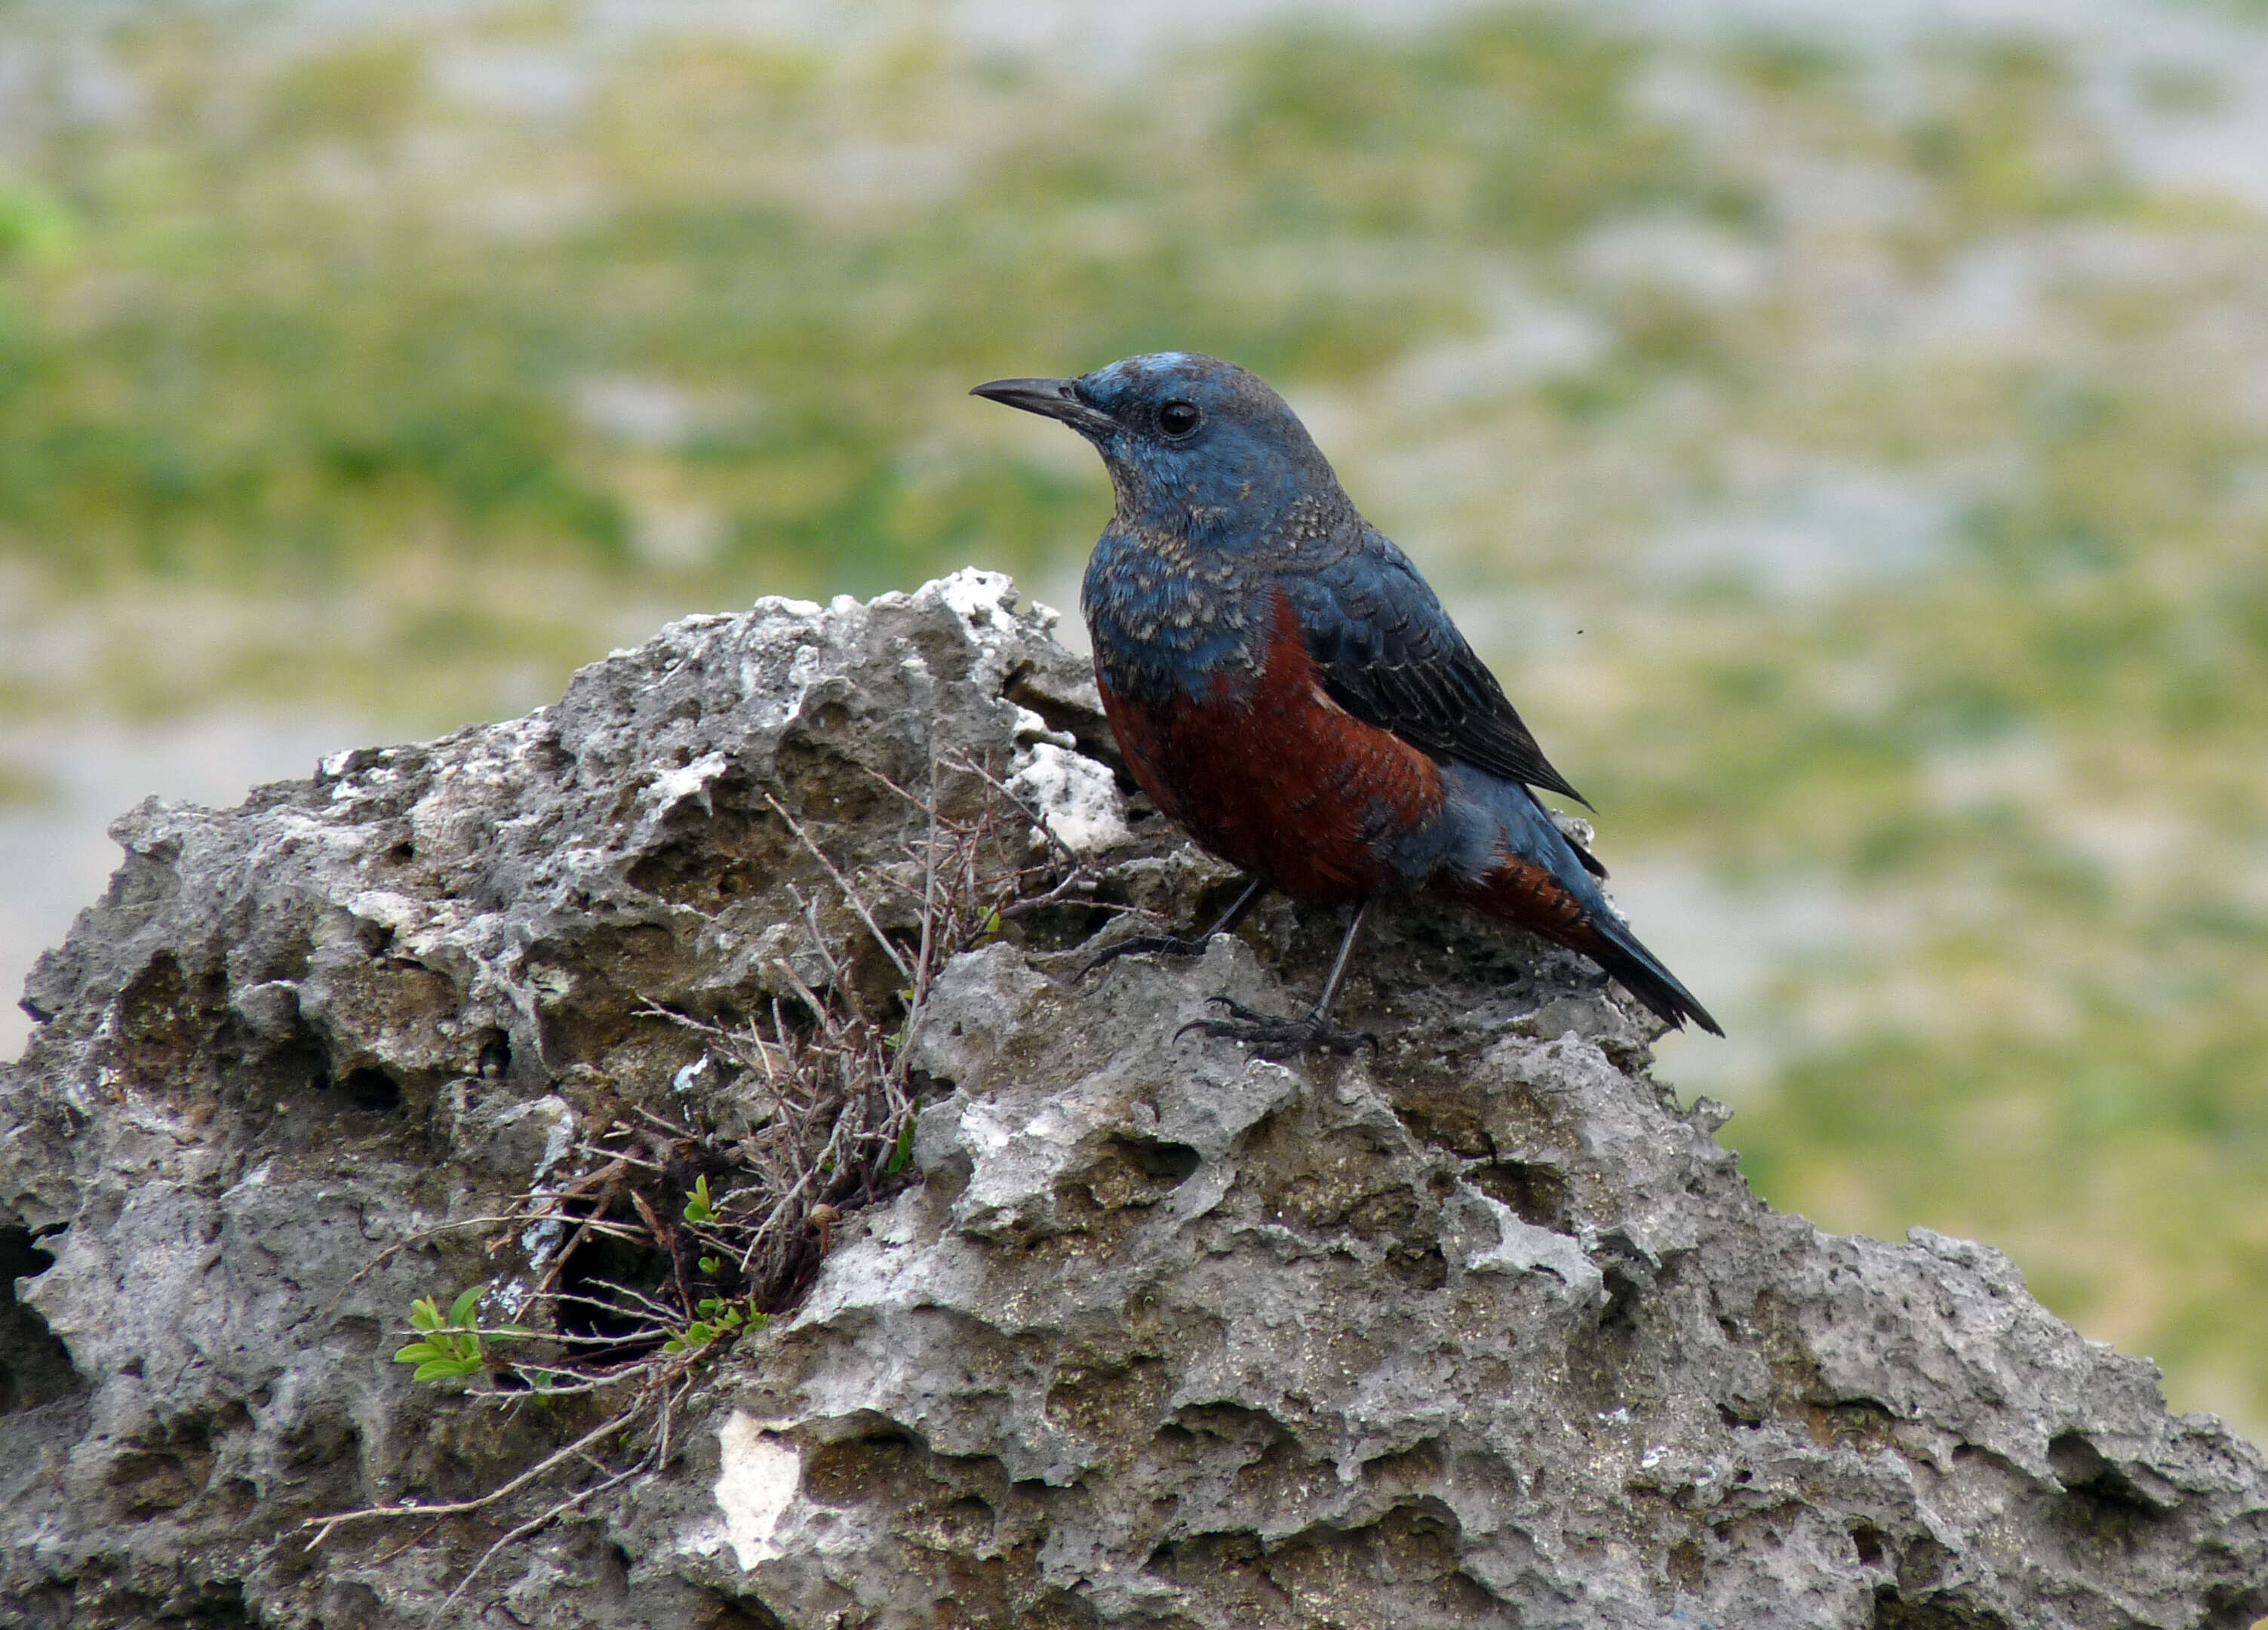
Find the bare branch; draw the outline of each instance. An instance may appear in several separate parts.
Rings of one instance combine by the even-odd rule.
[[[643,1456],[637,1463],[552,1505],[538,1516],[506,1532],[490,1546],[429,1617],[428,1625],[442,1623],[452,1607],[495,1558],[509,1546],[528,1538],[577,1508],[593,1497],[649,1469],[648,1457]]]
[[[530,1485],[585,1448],[628,1426],[648,1406],[644,1398],[582,1437],[549,1456],[509,1481],[474,1499],[438,1505],[408,1505],[379,1506],[306,1519],[299,1526],[319,1530],[306,1544],[309,1551],[320,1547],[336,1529],[348,1523],[372,1518],[409,1516],[434,1517],[483,1509]]]
[[[767,791],[764,795],[766,802],[786,823],[793,834],[819,862],[843,895],[845,900],[865,923],[875,941],[909,984],[915,977],[901,954],[880,928],[854,888],[775,796]]]

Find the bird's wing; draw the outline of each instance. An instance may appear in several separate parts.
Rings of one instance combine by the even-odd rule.
[[[1362,547],[1312,574],[1292,579],[1294,608],[1328,696],[1349,713],[1440,759],[1462,762],[1498,776],[1589,803],[1551,766],[1495,678],[1471,649],[1414,566],[1391,542],[1372,530]]]

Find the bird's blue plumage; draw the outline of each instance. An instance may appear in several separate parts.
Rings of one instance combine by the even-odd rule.
[[[1325,902],[1426,891],[1449,894],[1591,955],[1666,1021],[1718,1028],[1702,1007],[1632,935],[1595,881],[1604,870],[1570,845],[1531,788],[1579,796],[1550,762],[1407,556],[1359,514],[1302,424],[1274,391],[1245,370],[1208,357],[1173,352],[1123,359],[1075,380],[1001,380],[978,393],[1065,421],[1096,446],[1114,482],[1115,512],[1089,562],[1081,593],[1101,691],[1130,768],[1160,804],[1211,849],[1294,896]]]

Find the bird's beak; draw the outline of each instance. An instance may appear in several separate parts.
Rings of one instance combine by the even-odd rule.
[[[1004,379],[978,385],[969,393],[1026,411],[1059,420],[1086,435],[1101,437],[1110,435],[1119,428],[1116,420],[1081,400],[1075,392],[1073,380],[1067,379]]]

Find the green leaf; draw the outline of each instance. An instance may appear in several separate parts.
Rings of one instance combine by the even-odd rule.
[[[426,1361],[447,1356],[445,1350],[430,1342],[422,1341],[401,1346],[394,1356],[394,1361],[400,1363],[421,1363]]]
[[[439,1328],[443,1322],[436,1301],[430,1296],[418,1299],[413,1302],[410,1317],[413,1326],[420,1331],[431,1332]]]
[[[420,1365],[414,1373],[413,1379],[421,1382],[437,1379],[460,1378],[475,1372],[483,1367],[477,1360],[461,1359],[436,1359]]]
[[[662,1351],[666,1353],[673,1355],[681,1354],[687,1350],[687,1341],[681,1338],[673,1338],[663,1343]]]
[[[901,1130],[893,1152],[885,1168],[885,1176],[895,1176],[905,1169],[911,1162],[913,1144],[918,1115],[909,1115]]]
[[[452,1326],[467,1327],[473,1324],[478,1303],[488,1287],[484,1284],[467,1289],[459,1295],[451,1306],[448,1322]]]
[[[716,1274],[722,1266],[721,1258],[714,1256],[704,1256],[697,1258],[699,1269],[704,1273]]]

